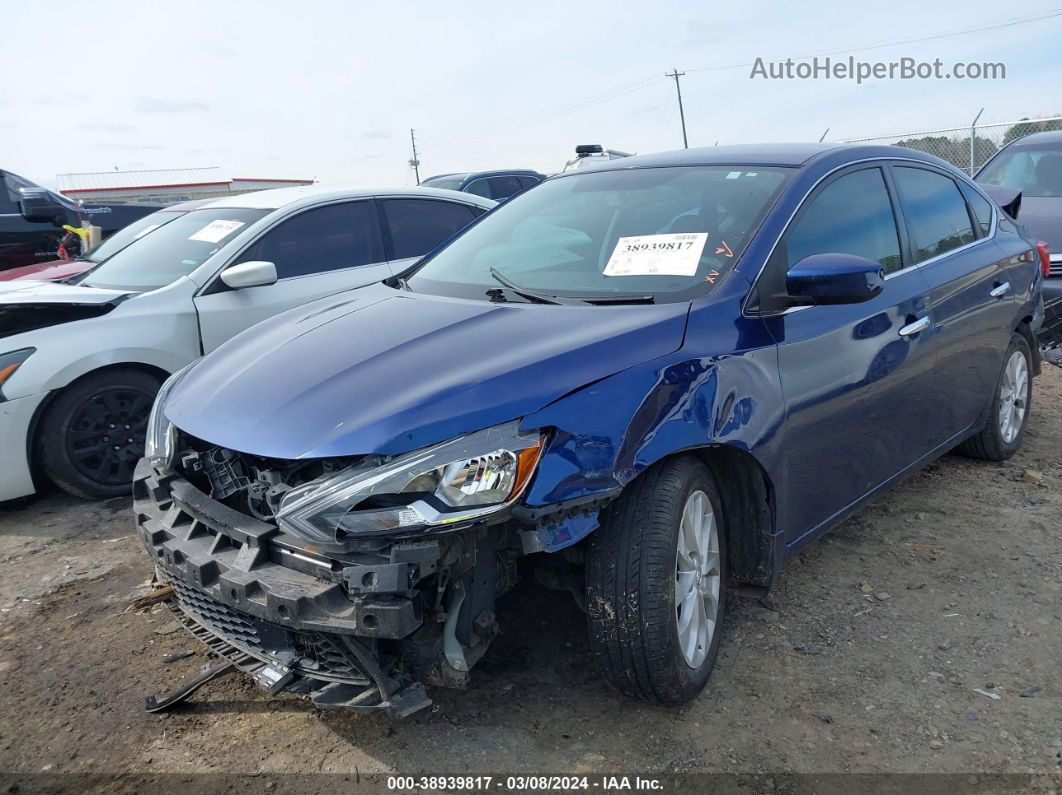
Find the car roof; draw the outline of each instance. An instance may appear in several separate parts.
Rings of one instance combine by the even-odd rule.
[[[1011,142],[1008,146],[1017,147],[1027,144],[1037,145],[1047,143],[1062,143],[1062,130],[1053,130],[1034,133],[1018,138]]]
[[[487,171],[471,172],[467,176],[477,178],[504,175],[539,175],[539,172],[529,169],[515,169],[500,169]]]
[[[219,198],[203,204],[204,208],[242,208],[274,210],[294,206],[315,204],[323,201],[375,197],[397,196],[423,198],[427,194],[440,198],[476,204],[486,208],[494,206],[494,201],[462,192],[426,187],[341,187],[312,185],[265,190]]]
[[[896,157],[920,160],[940,166],[954,167],[937,157],[906,147],[860,144],[816,143],[764,143],[705,147],[641,155],[590,164],[584,169],[572,170],[554,176],[553,179],[584,173],[670,166],[695,165],[725,165],[799,167],[829,154],[831,161],[871,159]]]
[[[426,179],[421,182],[421,185],[436,180],[447,178],[459,178],[463,179],[471,175],[472,172],[453,172],[451,173],[437,174]]]
[[[214,200],[208,199],[197,199],[178,203],[161,208],[158,212],[167,211],[189,211],[203,206],[208,204]]]
[[[463,180],[477,179],[486,177],[511,175],[544,176],[539,172],[529,169],[515,169],[499,169],[486,171],[472,172],[458,172],[435,175],[423,181],[422,184],[444,178],[459,178]]]

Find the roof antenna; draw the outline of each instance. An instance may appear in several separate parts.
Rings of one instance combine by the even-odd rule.
[[[830,129],[828,126],[822,135],[819,140],[819,142],[823,142]]]

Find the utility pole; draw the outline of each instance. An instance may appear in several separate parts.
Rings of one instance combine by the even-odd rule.
[[[417,156],[414,131],[411,127],[410,132],[412,151],[412,158],[408,161],[410,166],[415,169],[416,182],[418,186],[420,185],[419,172],[419,160]]]
[[[676,88],[684,143],[684,148],[688,150],[688,144],[681,92],[679,78],[686,73],[679,73],[675,67],[672,73],[665,73],[665,76],[674,78],[676,84]]]

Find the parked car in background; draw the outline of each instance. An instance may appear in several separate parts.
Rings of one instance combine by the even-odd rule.
[[[1049,250],[1051,277],[1062,277],[1062,131],[1047,131],[1028,135],[1013,141],[996,152],[978,172],[975,178],[978,183],[990,186],[1003,186],[1022,191],[1018,219],[1028,230],[1032,236],[1047,243]]]
[[[500,170],[494,171],[445,174],[432,177],[423,181],[421,186],[467,192],[500,202],[508,199],[525,189],[541,182],[546,176],[531,170]]]
[[[26,280],[45,281],[62,281],[89,270],[161,226],[204,204],[209,200],[196,200],[173,205],[136,220],[114,233],[97,246],[76,258],[54,260],[4,271],[0,271],[0,281]]]
[[[687,702],[704,688],[715,661],[732,587],[768,588],[786,560],[872,498],[951,449],[994,461],[1010,457],[1021,444],[1039,361],[1032,345],[1043,279],[1032,243],[967,177],[942,160],[904,148],[818,144],[704,148],[628,159],[556,176],[498,208],[453,241],[388,282],[295,310],[246,332],[169,380],[158,397],[134,487],[135,521],[161,581],[173,586],[182,623],[272,692],[287,687],[324,707],[409,713],[429,705],[424,683],[461,687],[499,630],[497,601],[533,565],[585,604],[592,653],[604,677],[624,693],[663,703]]]
[[[143,453],[146,419],[161,380],[249,326],[307,301],[378,281],[403,268],[461,230],[496,203],[477,196],[425,189],[330,189],[316,186],[270,190],[213,200],[179,215],[64,285],[29,281],[0,284],[0,501],[34,493],[34,469],[77,496],[100,497],[129,493],[134,464]]]
[[[56,260],[59,244],[65,234],[63,224],[78,227],[90,223],[101,228],[103,239],[136,220],[161,208],[159,204],[78,204],[59,194],[37,185],[9,171],[0,170],[0,275],[5,270]]]

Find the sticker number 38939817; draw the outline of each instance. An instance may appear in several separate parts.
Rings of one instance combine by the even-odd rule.
[[[663,275],[690,276],[696,275],[700,259],[708,237],[707,233],[693,233],[661,234],[626,237],[620,237],[603,271],[603,276],[630,276]]]
[[[245,225],[245,222],[232,220],[219,220],[212,221],[200,229],[195,233],[187,238],[190,240],[212,243],[217,243],[241,227]]]

